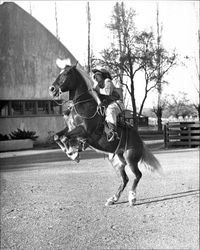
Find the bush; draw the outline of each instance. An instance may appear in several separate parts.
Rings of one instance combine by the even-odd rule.
[[[35,140],[39,137],[35,135],[37,133],[33,131],[27,131],[19,129],[16,129],[18,130],[10,133],[12,134],[9,134],[12,140],[13,139],[28,139]]]
[[[2,141],[9,140],[9,139],[8,135],[6,135],[0,134],[0,141]]]

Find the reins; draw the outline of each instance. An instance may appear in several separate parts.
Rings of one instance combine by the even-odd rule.
[[[53,97],[52,99],[57,105],[62,106],[66,103],[70,101],[68,100],[63,100],[62,103],[57,102]]]
[[[77,97],[76,100],[63,100],[62,103],[60,103],[56,100],[53,97],[53,100],[57,105],[62,106],[67,103],[72,102],[71,107],[75,109],[74,110],[76,113],[77,114],[82,118],[85,119],[90,119],[94,118],[97,114],[98,113],[99,115],[98,109],[98,105],[96,109],[96,110],[93,115],[89,116],[87,116],[79,115],[81,114],[77,111],[76,106],[76,105],[88,102],[94,100],[93,98],[85,99],[87,100],[75,101],[77,100],[82,96],[90,91],[88,90],[86,91]]]
[[[76,114],[78,114],[81,118],[86,119],[90,119],[94,118],[97,114],[98,113],[99,115],[98,109],[98,105],[96,109],[96,110],[93,115],[89,116],[87,116],[87,117],[82,115],[77,111],[76,106],[78,104],[90,101],[91,100],[95,100],[92,98],[85,100],[74,103],[73,104],[74,112],[75,110]]]

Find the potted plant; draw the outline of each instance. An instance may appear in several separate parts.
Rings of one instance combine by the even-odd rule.
[[[34,131],[29,131],[18,129],[17,130],[12,132],[9,134],[10,138],[6,135],[1,135],[0,138],[0,150],[1,152],[4,151],[18,150],[27,149],[33,148],[33,143],[38,137]]]

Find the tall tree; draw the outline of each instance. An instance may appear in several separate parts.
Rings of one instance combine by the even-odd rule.
[[[55,17],[56,31],[56,37],[59,41],[60,40],[58,30],[58,18],[57,11],[57,7],[56,0],[54,4],[55,10]]]
[[[161,43],[161,33],[159,21],[159,6],[157,2],[157,17],[156,21],[157,27],[157,51],[156,56],[158,68],[157,66],[157,88],[158,94],[157,107],[157,111],[156,113],[157,117],[158,131],[162,131],[162,113],[161,96],[162,92],[161,77],[161,55],[160,51]]]
[[[152,89],[156,88],[159,82],[163,84],[165,82],[162,78],[172,66],[176,57],[175,54],[169,55],[165,49],[161,46],[157,48],[154,36],[152,32],[138,32],[135,27],[134,23],[135,11],[132,9],[126,10],[124,4],[115,3],[111,22],[107,26],[113,34],[114,41],[109,48],[103,50],[101,54],[103,57],[96,62],[109,69],[114,77],[118,78],[120,83],[125,86],[126,90],[129,94],[132,104],[134,125],[137,129],[138,123],[138,119],[137,110],[140,116],[141,114],[146,100],[149,93]],[[135,90],[136,86],[135,77],[138,72],[143,72],[145,80],[145,93],[140,108],[136,107],[136,99]],[[160,67],[159,76],[160,81],[158,81],[158,67]],[[160,58],[158,64],[157,55],[159,53]]]
[[[88,1],[87,3],[87,16],[88,32],[88,56],[87,60],[88,58],[87,69],[88,73],[90,73],[91,69],[91,56],[90,41],[90,33],[91,19],[90,6]]]
[[[155,113],[157,117],[158,131],[162,131],[162,119],[163,109],[166,105],[163,105],[162,97],[163,87],[164,89],[164,84],[168,82],[164,80],[164,79],[168,72],[172,67],[176,65],[178,56],[175,52],[175,51],[171,54],[166,51],[163,46],[161,41],[162,35],[162,25],[160,28],[159,13],[159,6],[157,2],[156,20],[157,30],[157,41],[155,57],[156,69],[156,85],[158,96],[157,103],[157,107],[153,108]]]
[[[115,42],[111,44],[111,47],[102,51],[102,60],[99,61],[103,66],[107,66],[114,74],[115,77],[118,77],[121,84],[124,84],[124,77],[128,78],[130,83],[128,86],[126,83],[126,88],[130,96],[132,105],[134,126],[138,128],[137,111],[135,95],[135,86],[134,79],[136,74],[142,67],[140,58],[136,54],[137,49],[134,44],[136,31],[134,23],[135,11],[131,8],[128,10],[125,9],[124,3],[116,3],[114,7],[113,13],[110,24],[107,25],[107,26],[113,34],[114,40]]]

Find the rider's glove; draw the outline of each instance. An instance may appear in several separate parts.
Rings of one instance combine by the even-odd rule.
[[[103,116],[105,112],[105,105],[104,107],[102,103],[100,103],[99,105],[98,103],[97,109],[98,113]]]

